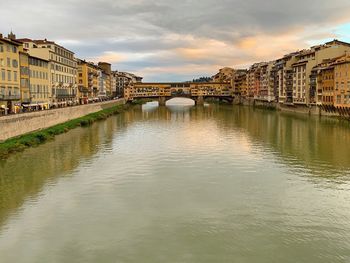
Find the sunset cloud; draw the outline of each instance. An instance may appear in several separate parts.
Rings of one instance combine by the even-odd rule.
[[[68,0],[54,1],[34,0],[25,2],[18,0],[3,0],[2,5],[7,7],[0,9],[0,32],[7,33],[12,29],[19,37],[44,38],[54,40],[75,52],[78,58],[95,61],[102,60],[113,64],[114,69],[136,72],[145,76],[145,81],[170,80],[187,80],[197,76],[212,75],[221,67],[227,66],[238,67],[246,67],[255,62],[273,60],[284,54],[335,38],[350,42],[349,28],[350,20],[350,2],[346,0],[321,1],[307,0],[271,0],[267,1],[255,0],[212,0],[192,1],[182,0],[175,3],[170,0],[136,0],[132,1],[122,0]]]

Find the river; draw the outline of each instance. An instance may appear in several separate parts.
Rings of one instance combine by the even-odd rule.
[[[350,262],[350,124],[332,119],[304,116],[238,106],[218,105],[192,107],[184,100],[178,100],[166,107],[159,107],[154,103],[138,106],[86,128],[79,128],[58,136],[53,141],[11,156],[7,161],[0,161],[0,262],[150,262],[224,262],[295,263]]]

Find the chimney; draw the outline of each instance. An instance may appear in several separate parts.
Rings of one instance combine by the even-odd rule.
[[[3,38],[3,36],[1,32],[0,34],[0,38]]]
[[[11,31],[9,35],[8,33],[8,39],[12,40],[16,40],[16,35]]]

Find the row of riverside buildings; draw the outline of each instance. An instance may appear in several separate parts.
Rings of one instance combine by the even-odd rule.
[[[6,38],[0,33],[0,115],[3,115],[25,111],[40,110],[56,107],[61,107],[82,104],[110,99],[123,96],[125,87],[134,82],[141,82],[143,78],[127,72],[112,71],[111,64],[104,62],[100,62],[97,64],[76,58],[73,52],[63,47],[52,41],[45,40],[34,40],[26,38],[19,39],[11,32]]]
[[[286,55],[279,59],[273,61],[256,63],[248,69],[243,69],[235,70],[231,68],[224,68],[212,78],[214,82],[231,81],[233,89],[234,95],[244,101],[267,103],[274,103],[278,105],[285,105],[293,107],[306,107],[317,106],[327,111],[344,111],[350,112],[350,44],[342,41],[334,40],[321,45],[314,46],[308,49],[295,52]]]

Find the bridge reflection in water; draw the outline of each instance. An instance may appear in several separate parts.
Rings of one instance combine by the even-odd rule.
[[[334,262],[334,258],[342,259],[349,255],[350,226],[349,221],[350,201],[350,124],[331,119],[286,114],[239,106],[210,105],[206,107],[176,106],[169,102],[169,107],[158,107],[157,102],[133,107],[128,111],[86,128],[80,128],[59,136],[53,141],[12,156],[6,161],[0,161],[0,262],[70,262],[74,261],[93,262],[97,251],[103,253],[108,261],[123,260],[135,262],[157,262],[160,250],[173,262],[180,261],[178,256],[191,254],[196,262],[223,262],[236,257],[248,262],[284,262],[285,255],[290,255],[290,262],[302,261],[305,256],[308,262]],[[17,256],[24,260],[14,260]]]
[[[266,149],[274,154],[276,158],[287,165],[290,169],[298,171],[303,170],[306,176],[314,175],[313,180],[324,180],[349,181],[350,165],[349,159],[350,153],[350,128],[348,123],[341,123],[337,120],[297,115],[291,115],[240,106],[209,105],[208,107],[193,107],[193,101],[186,99],[176,99],[169,101],[168,107],[158,107],[158,102],[152,102],[142,106],[142,110],[137,106],[122,114],[87,128],[79,128],[59,136],[54,140],[38,147],[29,149],[22,153],[15,154],[6,161],[0,161],[0,226],[11,212],[20,207],[28,196],[34,197],[41,192],[45,183],[52,183],[61,176],[70,176],[81,163],[91,159],[102,152],[113,151],[113,140],[119,140],[118,136],[124,135],[135,123],[152,121],[167,122],[187,121],[192,122],[209,121],[216,124],[217,130],[223,137],[228,133],[243,138],[248,148],[254,151],[254,146]],[[179,108],[178,104],[187,105]]]

